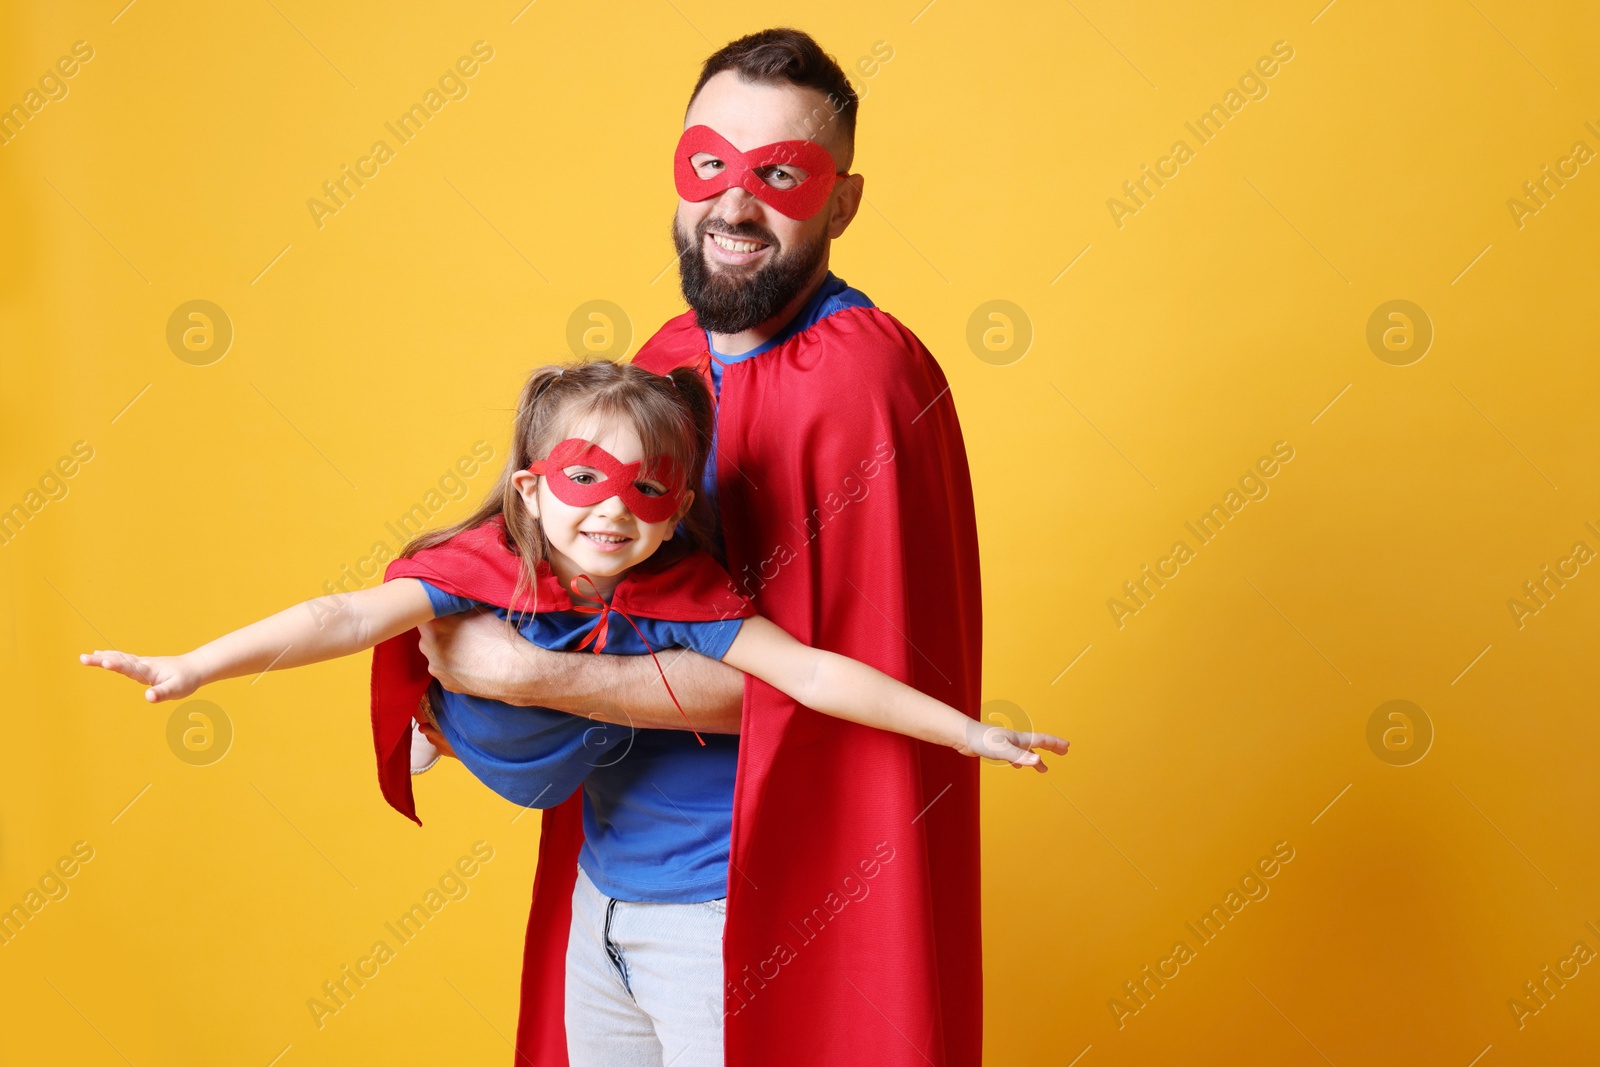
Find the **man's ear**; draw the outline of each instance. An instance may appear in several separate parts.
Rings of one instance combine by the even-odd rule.
[[[537,519],[539,515],[538,494],[538,476],[526,470],[521,470],[514,473],[511,480],[514,487],[518,492],[531,516]]]
[[[834,191],[832,213],[829,223],[828,232],[830,239],[837,239],[843,234],[858,212],[864,193],[864,176],[860,174],[849,174],[837,180]]]

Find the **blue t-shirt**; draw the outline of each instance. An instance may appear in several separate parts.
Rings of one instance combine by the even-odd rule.
[[[633,728],[599,722],[545,708],[514,706],[481,697],[444,691],[435,681],[429,693],[441,731],[465,766],[489,787],[515,804],[543,808],[554,807],[582,786],[585,839],[578,862],[602,892],[622,900],[686,903],[726,896],[733,786],[737,765],[737,736],[705,733],[703,748],[690,731]],[[743,621],[673,622],[630,616],[652,649],[687,648],[714,659],[722,659]],[[573,651],[598,624],[598,614],[561,611],[519,616],[521,636],[542,648]],[[423,581],[436,617],[486,606],[504,620],[508,611],[446,592]],[[646,655],[638,633],[625,620],[613,618],[608,625],[605,653]]]

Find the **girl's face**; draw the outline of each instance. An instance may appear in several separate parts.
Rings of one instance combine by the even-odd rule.
[[[636,516],[617,495],[591,505],[574,505],[564,502],[550,490],[547,480],[525,470],[513,474],[513,482],[530,513],[540,522],[548,546],[552,569],[569,589],[576,574],[588,574],[603,597],[608,597],[623,573],[650,557],[672,534],[677,523],[691,506],[694,493],[687,490],[678,512],[668,520],[649,524]],[[635,430],[623,420],[593,416],[571,426],[565,436],[590,440],[625,465],[645,458],[642,444]],[[604,472],[580,464],[569,464],[561,470],[580,485],[604,481]],[[669,487],[649,478],[635,483],[645,495],[665,494]]]

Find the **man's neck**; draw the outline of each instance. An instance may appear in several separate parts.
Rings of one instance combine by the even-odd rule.
[[[786,327],[801,311],[825,281],[830,269],[825,259],[811,280],[776,315],[747,330],[732,334],[710,333],[712,348],[719,354],[729,356],[741,355],[764,344]]]

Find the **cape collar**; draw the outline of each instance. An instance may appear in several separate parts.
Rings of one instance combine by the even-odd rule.
[[[850,307],[873,307],[872,301],[829,270],[819,287],[789,322],[770,338],[746,352],[730,355],[714,352],[709,331],[700,331],[708,356],[721,366],[753,358],[782,345],[797,335],[810,329],[834,313]]]
[[[497,515],[447,541],[390,563],[384,578],[411,576],[424,579],[448,592],[516,612],[598,610],[596,601],[580,586],[576,600],[564,588],[546,559],[537,562],[531,590],[525,588],[513,599],[522,559],[507,535],[502,516]],[[628,571],[617,584],[608,606],[632,615],[666,621],[713,621],[747,617],[755,612],[749,600],[737,592],[725,569],[706,552],[684,547],[682,542],[669,541],[647,560]]]

